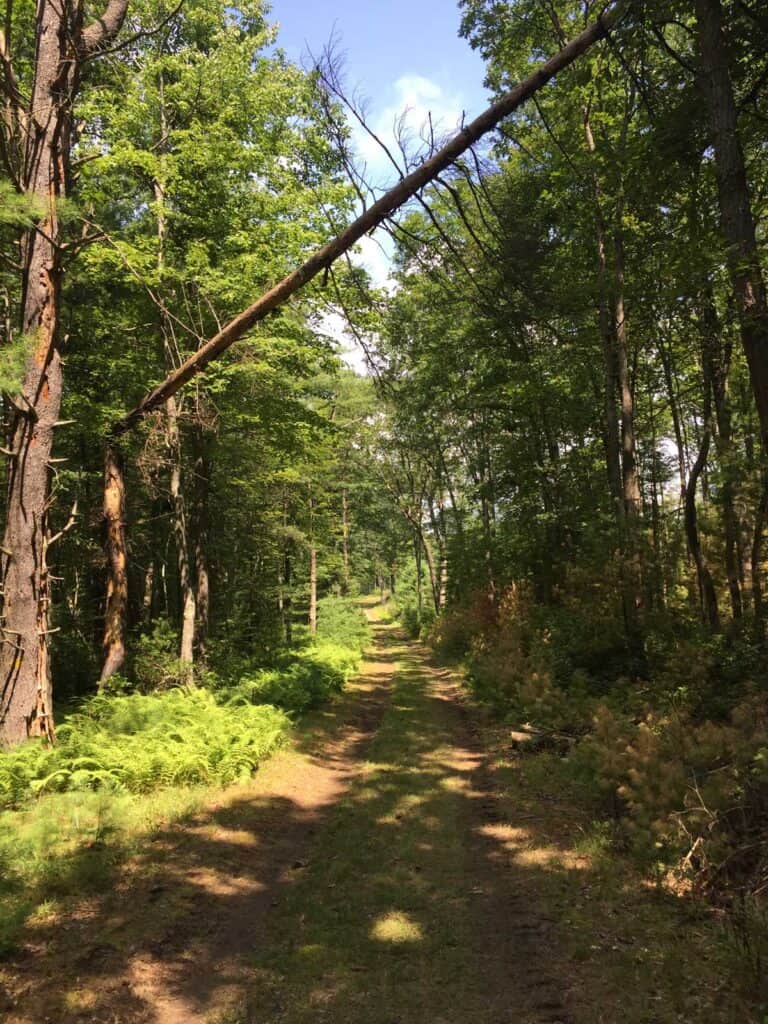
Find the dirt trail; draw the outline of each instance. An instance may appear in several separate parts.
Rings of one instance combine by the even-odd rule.
[[[128,865],[117,888],[82,904],[70,918],[37,930],[17,964],[10,1024],[88,1021],[121,1024],[200,1024],[217,1020],[240,1024],[460,1024],[539,1024],[570,1021],[564,989],[547,966],[557,962],[552,924],[535,907],[526,882],[525,829],[505,818],[473,719],[449,673],[431,667],[424,651],[407,643],[395,629],[378,624],[372,651],[359,678],[338,703],[316,715],[292,749],[273,758],[250,785],[231,790],[192,819],[157,837],[138,860]]]

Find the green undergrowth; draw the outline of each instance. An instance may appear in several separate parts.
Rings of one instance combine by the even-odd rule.
[[[578,983],[573,988],[575,1020],[592,1021],[598,1005],[605,1021],[623,1020],[628,1024],[765,1024],[757,950],[746,948],[734,921],[684,887],[668,887],[663,877],[649,877],[624,843],[619,822],[597,816],[591,786],[556,750],[509,751],[503,726],[491,723],[486,728],[486,740],[497,755],[495,776],[508,808],[529,829],[531,849],[538,849],[547,869],[537,874],[536,891],[548,913],[557,921],[561,956]]]
[[[287,736],[289,721],[285,713],[273,706],[252,704],[235,708],[206,690],[178,689],[155,695],[95,696],[60,726],[55,748],[31,743],[0,758],[0,792],[5,807],[17,807],[46,792],[96,790],[142,793],[169,786],[226,785],[249,776],[263,759],[280,746]]]
[[[524,586],[510,588],[495,609],[481,598],[450,609],[433,625],[429,639],[436,652],[447,662],[462,661],[471,693],[497,721],[506,723],[512,744],[531,766],[546,755],[546,774],[558,778],[558,789],[596,823],[594,831],[603,846],[620,860],[626,857],[648,880],[674,892],[683,891],[722,912],[751,969],[757,1000],[768,1001],[764,966],[768,958],[768,846],[768,711],[762,662],[748,635],[706,637],[694,623],[672,634],[649,624],[641,666],[621,646],[617,624],[598,610],[564,600],[558,608],[541,607]]]
[[[236,686],[224,690],[228,704],[234,706],[247,706],[253,704],[272,704],[294,714],[301,714],[322,703],[341,690],[348,679],[357,670],[360,660],[359,650],[322,640],[316,644],[282,659],[275,668],[263,669],[244,675]]]
[[[34,740],[0,756],[0,952],[9,949],[21,924],[49,893],[76,894],[99,882],[145,833],[186,813],[202,792],[247,780],[263,761],[288,741],[296,717],[332,698],[356,671],[369,635],[366,620],[354,602],[330,598],[320,603],[317,639],[280,655],[272,666],[249,669],[233,681],[209,671],[201,675],[201,686],[173,685],[158,692],[139,692],[122,679],[112,690],[87,699],[59,725],[55,747]],[[168,672],[155,667],[167,684]]]

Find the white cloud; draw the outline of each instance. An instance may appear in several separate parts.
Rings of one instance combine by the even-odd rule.
[[[395,81],[390,91],[393,98],[380,110],[372,109],[369,119],[370,128],[398,160],[397,137],[398,129],[403,128],[413,147],[417,148],[421,139],[430,135],[430,121],[436,138],[454,131],[461,123],[464,110],[459,94],[448,94],[443,87],[432,79],[416,74],[405,74]],[[359,155],[366,163],[371,176],[391,181],[395,176],[395,168],[377,141],[360,126],[354,131],[354,140]]]

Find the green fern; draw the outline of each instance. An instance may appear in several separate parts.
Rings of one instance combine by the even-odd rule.
[[[53,749],[33,740],[14,750],[0,754],[0,808],[20,807],[40,795],[61,792],[103,791],[146,794],[162,788],[228,784],[249,777],[267,757],[284,743],[290,729],[290,718],[324,702],[341,689],[360,664],[361,650],[367,638],[367,626],[355,605],[337,600],[324,603],[320,623],[325,624],[317,643],[285,655],[274,669],[253,671],[243,676],[237,685],[210,690],[179,687],[149,694],[116,692],[96,694],[58,728],[58,743]]]

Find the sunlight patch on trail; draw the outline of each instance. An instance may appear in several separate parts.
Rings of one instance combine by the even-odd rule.
[[[586,870],[590,865],[588,858],[569,850],[565,850],[549,845],[542,845],[528,830],[503,824],[486,824],[477,829],[478,833],[498,843],[503,851],[512,855],[511,860],[519,866],[580,871]]]
[[[392,911],[380,917],[375,923],[370,933],[372,938],[381,942],[396,944],[419,942],[423,941],[424,935],[421,926],[404,913],[399,911]]]

